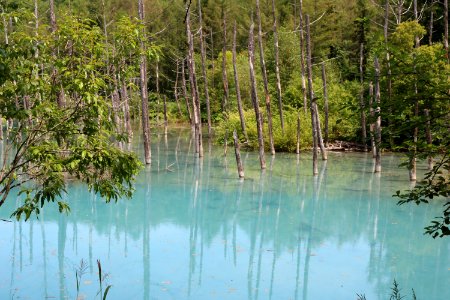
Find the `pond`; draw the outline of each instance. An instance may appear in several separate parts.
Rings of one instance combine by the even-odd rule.
[[[402,292],[410,300],[413,288],[419,300],[450,299],[450,239],[434,239],[423,235],[423,229],[433,217],[439,215],[443,203],[422,206],[408,205],[398,207],[392,193],[409,187],[407,170],[398,167],[402,156],[384,154],[382,176],[372,174],[373,162],[370,153],[330,153],[328,162],[320,162],[319,176],[313,177],[310,151],[300,155],[277,153],[274,158],[267,154],[268,169],[261,173],[256,152],[242,153],[246,177],[244,181],[238,179],[233,149],[229,148],[225,157],[223,147],[205,144],[204,159],[195,158],[189,132],[181,129],[171,129],[166,139],[163,134],[152,135],[152,152],[153,164],[142,171],[138,178],[133,199],[108,204],[77,182],[70,183],[67,198],[72,210],[69,215],[60,215],[55,207],[47,206],[38,219],[16,222],[0,221],[0,252],[2,263],[0,274],[0,299],[99,299],[97,260],[101,260],[102,270],[108,275],[103,286],[112,285],[106,299],[356,299],[356,293],[365,294],[368,300],[388,299],[394,278],[399,284]],[[13,194],[0,211],[0,217],[7,220],[19,199]],[[76,274],[82,260],[87,265],[77,293]],[[140,156],[143,150],[134,145]]]

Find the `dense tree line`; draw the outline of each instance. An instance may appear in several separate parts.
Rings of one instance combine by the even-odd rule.
[[[234,130],[247,147],[260,149],[262,169],[265,147],[273,155],[277,151],[299,151],[312,145],[320,149],[326,160],[326,144],[337,139],[358,142],[363,149],[372,149],[377,160],[375,171],[381,171],[380,149],[400,150],[408,153],[407,165],[412,181],[416,180],[416,159],[428,159],[432,186],[437,173],[448,167],[449,56],[448,51],[448,1],[393,0],[373,1],[360,0],[346,1],[315,0],[249,1],[223,0],[219,1],[107,0],[4,0],[0,2],[3,34],[1,57],[2,127],[8,140],[28,151],[15,162],[18,168],[24,168],[23,158],[31,166],[42,160],[50,163],[49,172],[32,176],[55,181],[63,188],[62,173],[68,173],[87,180],[95,188],[114,198],[128,189],[116,184],[129,181],[138,167],[137,160],[122,150],[132,137],[131,120],[142,120],[145,143],[149,143],[151,126],[167,125],[166,120],[190,123],[196,135],[196,152],[202,157],[202,123],[208,124],[207,136],[223,142]],[[123,176],[113,179],[109,168],[117,167],[114,162],[99,161],[97,151],[112,141],[118,148],[112,155],[135,161]],[[2,167],[3,196],[13,187],[17,174],[8,167]],[[448,175],[444,175],[438,195],[448,196]],[[54,200],[51,195],[33,198],[25,212],[32,211],[39,199]],[[103,168],[104,182],[91,181],[97,167]],[[88,143],[105,143],[92,145],[93,153],[80,150]],[[151,163],[150,146],[146,145],[145,163]],[[55,130],[55,121],[70,119]],[[78,174],[80,160],[85,163],[82,174]],[[81,159],[72,157],[77,152],[73,147],[81,151]],[[59,178],[52,178],[58,164]],[[428,187],[419,185],[417,194]],[[54,149],[60,149],[60,155],[53,154]],[[448,211],[443,223],[450,217]]]

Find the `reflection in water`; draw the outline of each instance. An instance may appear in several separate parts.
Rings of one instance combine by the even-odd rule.
[[[357,293],[365,293],[368,299],[385,299],[394,278],[398,281],[405,292],[414,287],[419,299],[450,299],[450,291],[441,288],[450,285],[450,241],[433,239],[422,235],[423,228],[432,217],[438,214],[440,206],[398,207],[391,196],[395,190],[408,188],[407,173],[397,169],[398,156],[387,157],[382,175],[372,173],[372,159],[366,154],[330,154],[328,162],[322,162],[319,176],[314,177],[309,174],[309,154],[294,155],[276,154],[266,172],[259,169],[257,153],[243,153],[246,180],[237,179],[232,164],[233,156],[224,157],[222,148],[210,144],[204,158],[199,159],[194,156],[191,134],[178,130],[168,132],[167,138],[153,139],[157,152],[154,164],[141,172],[133,199],[107,205],[76,182],[70,185],[68,200],[73,208],[70,215],[59,215],[54,207],[46,207],[39,219],[22,222],[1,222],[0,253],[4,263],[0,278],[0,299],[11,299],[19,297],[76,299],[75,269],[81,259],[87,260],[90,267],[81,282],[81,294],[94,299],[98,289],[95,261],[99,258],[112,286],[109,299],[335,299],[353,299]],[[16,204],[12,197],[0,212],[1,218],[7,218]]]

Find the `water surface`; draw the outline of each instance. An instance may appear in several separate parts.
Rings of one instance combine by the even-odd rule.
[[[67,216],[58,214],[55,208],[47,206],[39,218],[24,222],[0,222],[0,256],[2,260],[0,275],[0,299],[77,299],[75,272],[82,259],[89,265],[81,280],[79,299],[99,299],[96,260],[100,260],[112,287],[107,299],[356,299],[356,293],[364,293],[368,300],[387,299],[394,278],[399,283],[403,294],[410,296],[413,287],[419,299],[433,300],[450,299],[450,239],[434,239],[423,235],[423,227],[440,212],[442,203],[425,206],[408,205],[399,207],[391,196],[396,190],[408,188],[407,171],[399,168],[400,156],[383,155],[383,174],[379,176],[372,173],[373,163],[371,155],[359,153],[330,153],[328,162],[320,164],[319,176],[312,177],[310,154],[277,154],[274,158],[267,156],[268,170],[260,172],[257,153],[242,153],[247,178],[239,181],[232,148],[224,158],[222,147],[205,145],[205,157],[200,160],[195,157],[190,136],[185,130],[171,130],[166,140],[163,134],[153,136],[152,147],[153,164],[140,173],[133,198],[106,205],[97,195],[87,192],[85,185],[70,183],[67,199],[73,211]],[[0,217],[7,219],[19,199],[14,195],[0,210]]]

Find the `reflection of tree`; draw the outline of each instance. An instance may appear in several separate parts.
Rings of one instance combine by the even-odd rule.
[[[192,156],[191,136],[183,133],[172,139],[169,134],[167,149],[162,160],[178,162],[171,167],[172,171],[157,170],[156,164],[139,175],[134,199],[106,206],[97,196],[86,193],[77,183],[71,184],[69,201],[73,210],[69,216],[61,216],[45,210],[42,215],[47,223],[58,224],[58,266],[62,275],[64,270],[64,257],[70,250],[66,245],[66,229],[73,225],[72,252],[88,248],[90,265],[95,265],[96,237],[103,236],[111,242],[111,253],[114,254],[114,243],[118,243],[126,258],[129,246],[136,240],[142,247],[142,260],[145,299],[150,299],[150,285],[156,271],[152,268],[151,246],[159,242],[150,238],[151,230],[159,230],[168,224],[189,232],[189,241],[187,269],[183,269],[190,284],[198,284],[198,291],[209,281],[205,275],[202,280],[203,264],[210,260],[210,249],[220,247],[227,259],[217,258],[240,268],[239,263],[244,263],[245,282],[249,299],[263,298],[263,292],[266,287],[271,298],[277,298],[279,275],[285,272],[279,258],[292,254],[295,283],[291,285],[295,299],[311,297],[315,284],[311,276],[315,261],[311,254],[321,247],[321,243],[368,245],[367,277],[381,297],[381,293],[389,290],[394,276],[404,289],[415,288],[419,296],[420,288],[411,285],[412,279],[420,279],[437,298],[440,292],[445,299],[450,294],[435,284],[445,282],[450,283],[443,267],[449,260],[447,244],[441,241],[431,241],[417,233],[434,213],[428,205],[422,210],[396,207],[390,196],[397,178],[386,159],[385,171],[381,177],[370,173],[370,160],[359,154],[333,154],[327,165],[316,179],[306,174],[310,161],[300,156],[278,154],[265,175],[251,165],[258,165],[258,158],[252,154],[245,154],[246,179],[242,181],[235,179],[234,170],[223,170],[223,150],[213,146],[204,159],[205,167]],[[21,224],[16,222],[12,266],[15,273],[20,268],[22,254],[26,263],[33,258],[36,264],[38,247],[28,251],[26,242],[35,243],[39,238],[31,239],[33,219],[20,235]],[[42,240],[44,283],[51,258],[47,253],[44,220],[40,219]],[[437,265],[433,272],[421,272],[431,260]],[[24,234],[25,251],[21,254],[21,235]],[[61,281],[60,296],[64,296],[65,281]],[[75,198],[90,198],[92,201],[79,201]],[[11,274],[11,287],[17,274]],[[192,297],[197,289],[192,285]],[[225,241],[218,246],[216,240]],[[246,255],[242,261],[239,255]],[[114,235],[124,237],[114,239]]]

